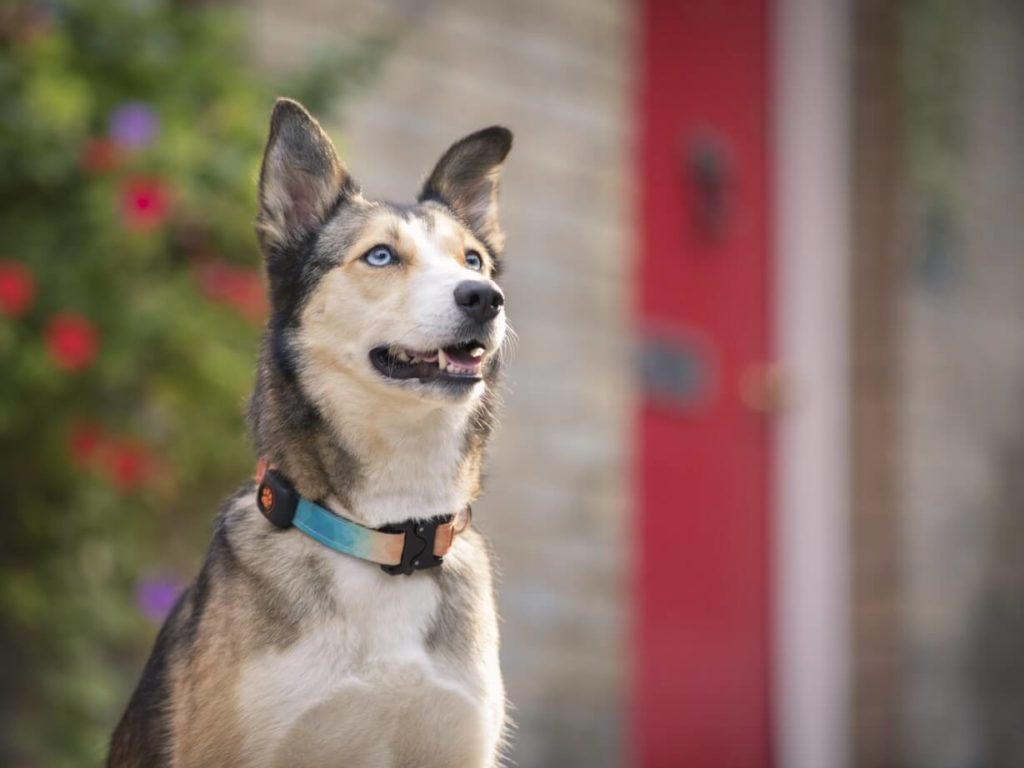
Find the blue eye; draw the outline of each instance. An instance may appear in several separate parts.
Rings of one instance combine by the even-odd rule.
[[[398,258],[394,252],[387,246],[379,245],[374,247],[361,258],[372,267],[383,267],[398,263]]]
[[[465,264],[468,268],[477,271],[481,271],[483,266],[482,258],[476,251],[470,251],[466,253],[464,258]]]

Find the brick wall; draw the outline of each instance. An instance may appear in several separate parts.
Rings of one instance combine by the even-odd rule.
[[[257,0],[251,2],[258,57],[271,67],[288,67],[306,60],[311,52],[384,29],[398,31],[398,45],[369,89],[345,105],[345,120],[332,124],[350,168],[369,193],[407,200],[446,145],[467,132],[497,122],[512,127],[517,137],[504,180],[503,211],[509,238],[506,286],[510,318],[521,340],[509,373],[502,426],[494,442],[486,496],[476,509],[476,522],[492,539],[501,571],[500,608],[503,615],[503,666],[517,724],[511,757],[518,766],[620,765],[625,658],[627,539],[630,386],[628,334],[632,240],[629,180],[632,8],[614,0],[399,2],[392,0]]]

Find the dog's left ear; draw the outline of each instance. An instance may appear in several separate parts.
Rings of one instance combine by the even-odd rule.
[[[257,228],[262,244],[274,251],[289,242],[300,240],[311,232],[343,194],[355,193],[355,186],[336,152],[332,142],[317,122],[300,103],[282,97],[276,103],[271,117],[269,138],[265,151],[259,179],[259,210]]]
[[[512,146],[512,133],[505,127],[493,126],[474,133],[455,143],[440,159],[425,184],[419,196],[419,201],[435,200],[449,206],[493,251],[500,252],[504,238],[498,219],[498,189],[503,163]]]

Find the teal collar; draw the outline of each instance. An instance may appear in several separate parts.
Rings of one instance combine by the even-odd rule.
[[[257,507],[274,526],[283,529],[293,527],[330,549],[381,565],[383,570],[392,575],[404,574],[439,566],[454,542],[454,537],[468,525],[470,513],[468,506],[466,524],[456,531],[454,516],[450,515],[423,520],[411,520],[377,529],[372,529],[347,519],[300,495],[287,479],[261,461],[257,479]]]

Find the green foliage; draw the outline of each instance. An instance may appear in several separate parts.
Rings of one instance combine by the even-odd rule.
[[[60,3],[4,5],[0,12],[0,200],[0,464],[4,481],[4,533],[0,540],[0,643],[2,679],[0,764],[55,767],[97,764],[155,634],[157,622],[139,612],[139,583],[185,582],[196,570],[217,503],[251,472],[254,459],[246,445],[242,414],[254,371],[263,306],[254,234],[255,179],[273,98],[280,92],[300,96],[316,108],[365,79],[389,42],[380,38],[322,60],[286,83],[277,83],[247,62],[243,20],[230,10],[156,0],[69,0]]]

